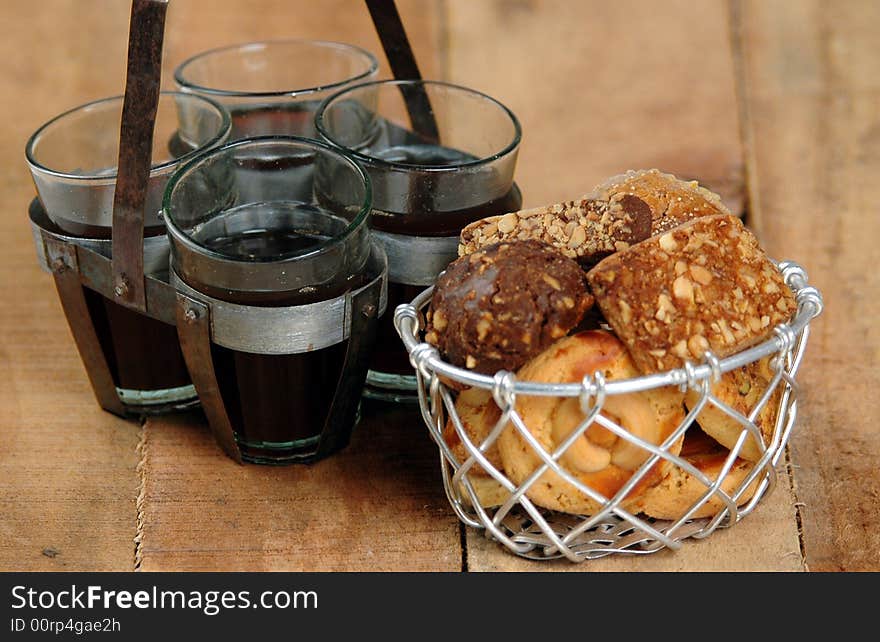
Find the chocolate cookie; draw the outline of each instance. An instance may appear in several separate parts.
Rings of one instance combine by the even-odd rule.
[[[593,303],[593,298],[587,291],[584,273],[575,261],[565,257],[544,243],[532,240],[496,244],[458,259],[449,265],[436,284],[427,318],[426,341],[436,346],[450,363],[485,374],[492,374],[499,370],[515,370],[575,327]]]

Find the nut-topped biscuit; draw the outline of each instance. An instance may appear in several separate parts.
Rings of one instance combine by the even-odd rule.
[[[437,281],[428,313],[425,340],[435,346],[450,363],[485,374],[493,374],[499,370],[515,370],[578,324],[593,301],[586,288],[585,274],[577,264],[539,241],[500,243],[453,261]]]
[[[459,393],[455,405],[455,409],[467,437],[477,448],[487,439],[503,414],[494,400],[491,392],[477,388],[469,388]],[[510,493],[499,483],[478,463],[474,463],[468,470],[466,474],[480,504],[485,507],[500,505],[506,500]],[[470,457],[470,453],[456,430],[455,424],[450,416],[443,431],[443,438],[457,460],[459,465],[463,465]],[[503,466],[496,441],[487,448],[485,455],[490,464],[497,470],[503,473]],[[461,492],[463,497],[469,500],[469,494],[462,483]]]
[[[651,237],[663,233],[691,219],[703,216],[719,214],[731,214],[718,195],[699,185],[697,181],[688,181],[682,180],[671,174],[661,172],[655,168],[646,170],[631,170],[623,174],[610,178],[595,188],[596,199],[607,200],[627,195],[639,198],[649,206],[651,213]]]
[[[638,373],[624,345],[610,333],[600,330],[579,333],[560,340],[525,365],[517,374],[518,380],[545,383],[566,383],[581,382],[585,376],[600,372],[610,381],[635,378]],[[596,421],[571,442],[558,460],[561,467],[581,484],[609,499],[621,491],[652,454],[641,445],[615,432]],[[684,417],[683,393],[675,387],[667,386],[639,392],[609,395],[605,399],[600,413],[628,433],[647,443],[659,446],[669,439]],[[516,398],[516,409],[525,427],[547,453],[552,453],[566,443],[587,418],[578,398],[550,396],[521,395]],[[537,505],[554,510],[578,514],[594,514],[602,504],[553,470],[546,470],[529,488],[526,495]],[[508,426],[500,435],[498,445],[505,472],[513,483],[520,484],[534,475],[544,462],[518,430]],[[639,499],[645,491],[662,480],[670,466],[669,461],[661,460],[649,466],[626,493],[623,503],[624,508]],[[681,438],[668,445],[668,453],[677,454],[681,446]]]
[[[599,307],[615,332],[627,346],[635,363],[644,374],[682,367],[685,361],[699,362],[707,350],[722,358],[767,338],[776,324],[789,320],[796,307],[795,298],[779,272],[760,247],[756,238],[735,216],[713,215],[694,219],[604,259],[588,273],[588,280]]]
[[[744,417],[748,417],[766,391],[774,377],[770,357],[764,358],[723,374],[719,381],[711,383],[710,392],[717,399]],[[732,449],[745,429],[742,423],[714,404],[708,402],[697,417],[697,421],[702,430],[728,449]],[[753,420],[761,435],[765,446],[771,442],[782,397],[783,385],[778,385]],[[764,452],[753,435],[749,435],[744,442],[739,454],[743,459],[758,462]],[[697,404],[701,395],[695,390],[688,390],[685,400],[686,407],[692,410]]]
[[[591,265],[613,252],[621,250],[648,237],[651,230],[651,211],[647,203],[635,196],[621,193],[605,199],[585,196],[580,199],[481,219],[465,227],[460,234],[459,256],[463,256],[498,242],[518,240],[538,240],[550,245],[565,256],[586,265]]]
[[[545,242],[588,268],[606,256],[625,249],[651,236],[659,234],[693,218],[716,214],[730,214],[718,195],[692,181],[686,181],[656,169],[632,170],[607,180],[595,188],[593,192],[576,200],[489,217],[472,223],[463,229],[460,236],[459,255],[463,256],[492,243],[513,240],[537,239]]]

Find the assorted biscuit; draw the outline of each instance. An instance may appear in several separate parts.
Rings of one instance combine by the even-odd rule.
[[[456,413],[459,418],[465,435],[474,447],[479,448],[487,440],[501,418],[501,411],[493,400],[490,392],[477,388],[469,388],[459,394],[455,404]],[[496,506],[502,504],[510,494],[481,464],[475,462],[466,473],[480,504],[484,506]],[[463,465],[471,457],[456,428],[453,420],[450,416],[443,432],[443,438],[458,462]],[[503,471],[504,467],[496,439],[484,452],[487,462],[498,471]],[[461,488],[462,496],[468,497],[467,489]]]
[[[576,200],[489,217],[474,222],[465,227],[460,234],[459,256],[463,256],[495,243],[530,239],[544,242],[568,257],[576,260],[587,268],[605,257],[694,218],[716,214],[731,214],[717,195],[698,185],[696,181],[683,181],[670,174],[651,169],[629,172],[609,179],[595,188],[593,192]]]
[[[607,200],[624,195],[637,197],[647,204],[651,213],[651,237],[663,233],[689,220],[702,216],[731,213],[717,194],[699,185],[697,181],[685,181],[667,173],[663,173],[656,169],[629,171],[608,179],[594,189],[594,193],[599,200]]]
[[[634,512],[641,513],[657,519],[677,520],[703,498],[707,490],[707,484],[691,472],[679,466],[670,466],[669,471],[659,483],[646,490],[629,508]],[[716,482],[723,471],[730,453],[726,448],[701,431],[689,430],[686,435],[679,455],[703,476],[711,485]],[[760,482],[760,475],[756,475],[754,480],[737,495],[734,494],[742,487],[754,465],[743,458],[736,458],[722,480],[720,488],[737,506],[741,506],[752,498]],[[713,493],[689,516],[694,519],[713,516],[728,505],[721,496]]]
[[[696,218],[605,259],[588,272],[588,281],[604,316],[627,346],[641,370],[647,374],[682,367],[685,361],[699,362],[709,349],[721,359],[766,339],[776,324],[790,319],[796,307],[793,293],[785,284],[780,273],[760,247],[754,235],[735,216],[720,214]]]
[[[453,261],[438,279],[427,316],[426,341],[438,347],[450,363],[484,374],[492,374],[499,370],[515,370],[576,327],[593,303],[593,297],[587,293],[585,274],[576,263],[536,240],[516,243],[499,243]]]
[[[577,200],[495,216],[476,221],[463,229],[460,236],[459,255],[464,256],[498,243],[531,240],[546,243],[561,254],[587,266],[594,264],[604,257],[649,237],[651,232],[651,210],[646,202],[632,195],[619,194],[605,199],[587,196]]]
[[[770,366],[770,356],[723,374],[719,381],[710,385],[710,394],[745,418],[765,395],[775,375]],[[696,420],[704,432],[712,437],[720,444],[730,450],[734,447],[742,432],[744,425],[717,406],[707,403],[700,411]],[[768,399],[754,418],[754,423],[760,432],[764,443],[769,445],[775,424],[782,391],[782,386],[776,386]],[[749,461],[757,462],[763,453],[754,435],[748,435],[739,452],[740,457]],[[689,390],[685,398],[685,405],[689,410],[695,407],[699,401],[700,395],[697,390]]]
[[[623,344],[610,333],[599,330],[579,333],[558,341],[519,371],[518,380],[546,383],[580,382],[584,378],[600,370],[608,380],[635,378],[639,375]],[[593,421],[560,456],[560,466],[574,480],[608,498],[621,491],[628,480],[649,458],[650,452]],[[601,414],[645,442],[658,446],[669,438],[684,417],[683,394],[677,387],[665,387],[647,391],[606,397]],[[516,399],[516,410],[531,435],[548,453],[552,453],[581,427],[585,417],[578,398],[528,395]],[[546,508],[570,513],[587,514],[595,512],[603,503],[588,496],[570,481],[548,469],[531,486],[526,495],[535,503]],[[505,430],[498,439],[500,457],[509,478],[517,485],[525,481],[542,463],[536,452],[518,430]],[[645,491],[660,482],[668,471],[669,462],[664,460],[649,466],[636,485],[624,493],[622,505],[626,508],[639,499]],[[680,438],[668,449],[676,455],[681,443]]]
[[[425,337],[452,364],[489,375],[501,370],[515,371],[518,381],[572,384],[601,373],[607,381],[634,378],[702,362],[708,352],[721,359],[770,338],[776,325],[789,321],[797,308],[794,295],[750,231],[707,189],[656,170],[643,170],[612,177],[580,200],[487,218],[471,224],[461,233],[459,255],[434,286]],[[740,489],[773,436],[782,395],[769,357],[725,374],[709,385],[709,393],[727,409],[707,399],[691,428],[679,429],[684,418],[702,399],[698,391],[668,387],[606,397],[600,413],[589,425],[581,399],[520,394],[514,404],[519,421],[497,428],[502,414],[490,392],[470,388],[457,393],[456,410],[466,437],[478,446],[493,436],[483,449],[487,462],[514,484],[530,483],[525,496],[539,507],[575,514],[593,514],[614,496],[626,510],[657,518],[676,519],[701,502],[693,517],[711,515],[726,506],[718,495],[705,498],[707,486],[727,471],[719,487],[741,505],[753,495],[757,482]],[[474,461],[467,476],[483,506],[501,505],[510,493]],[[451,418],[442,436],[460,465],[470,457]],[[745,426],[727,411],[746,417],[761,403],[753,419],[761,435],[742,435]],[[681,455],[688,468],[652,455],[648,447],[660,446],[671,455]],[[546,465],[545,459],[556,451],[559,473]],[[733,463],[728,461],[733,447],[739,449]]]

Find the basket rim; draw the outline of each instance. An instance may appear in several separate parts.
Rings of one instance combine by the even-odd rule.
[[[809,321],[821,314],[823,307],[822,296],[818,289],[808,284],[807,274],[800,265],[791,261],[775,262],[786,284],[793,290],[797,303],[797,310],[789,322],[774,327],[772,336],[761,343],[721,359],[707,352],[702,363],[697,364],[686,362],[684,367],[631,378],[596,382],[592,376],[585,377],[582,382],[553,384],[516,380],[515,373],[501,370],[493,376],[476,373],[453,365],[443,360],[435,347],[418,339],[419,311],[429,303],[435,286],[429,286],[409,303],[398,305],[394,313],[394,325],[409,355],[413,368],[427,376],[433,373],[464,385],[494,391],[504,388],[507,394],[538,396],[577,397],[586,394],[624,394],[644,391],[666,386],[695,387],[703,381],[717,379],[720,375],[771,355],[786,351],[795,346],[799,335],[809,331]]]

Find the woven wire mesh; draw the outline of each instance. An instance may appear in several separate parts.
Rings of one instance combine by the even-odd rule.
[[[750,514],[777,482],[777,468],[797,418],[797,375],[807,343],[810,321],[822,312],[822,298],[799,265],[784,261],[777,266],[797,297],[797,311],[789,322],[773,328],[772,336],[761,344],[722,359],[707,352],[700,364],[687,363],[680,369],[623,380],[606,381],[599,371],[578,383],[548,384],[517,380],[513,372],[500,372],[489,378],[445,363],[434,347],[420,340],[424,322],[422,312],[430,302],[431,287],[409,304],[397,307],[394,320],[415,369],[422,417],[440,451],[441,467],[447,498],[462,523],[481,530],[517,555],[533,559],[567,558],[575,563],[612,554],[644,554],[666,549],[678,549],[686,538],[705,538],[719,528],[729,527]],[[561,459],[592,425],[599,425],[617,438],[644,450],[644,461],[614,493],[606,496],[570,472]],[[673,385],[690,394],[686,415],[660,444],[642,438],[616,422],[612,413],[601,413],[610,397],[660,388]],[[626,507],[631,492],[655,466],[663,462],[679,469],[698,485],[697,498],[673,518],[656,519]],[[578,398],[584,419],[552,449],[545,448],[534,436],[518,410],[517,400],[528,396]],[[684,435],[700,429],[696,419],[708,408],[734,421],[740,432],[714,475],[705,473],[679,452]],[[734,407],[713,393],[713,386],[726,373],[764,360],[770,379],[761,396],[746,408]],[[533,501],[528,491],[547,473],[554,474],[599,507],[588,514],[573,514],[543,508]],[[470,387],[488,391],[501,414],[483,439],[473,440],[456,409],[457,390]],[[538,466],[518,484],[490,461],[489,453],[504,430],[513,430],[538,459]],[[482,503],[477,486],[488,481],[501,489],[502,500]],[[443,435],[452,428],[463,446],[456,455]],[[754,450],[748,461],[739,456],[749,442]],[[728,476],[735,467],[737,474],[732,487]]]

